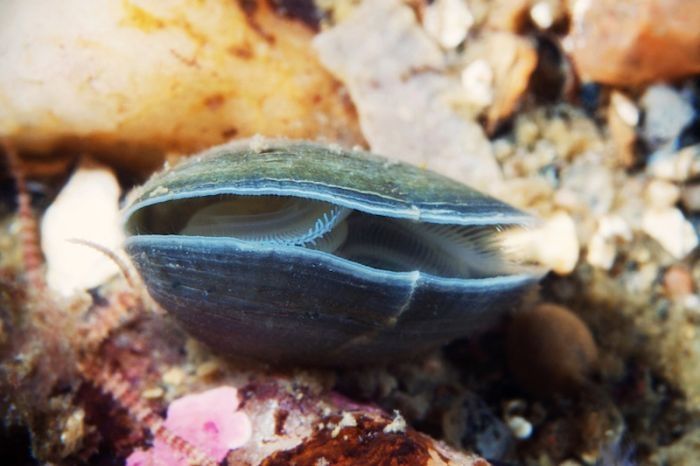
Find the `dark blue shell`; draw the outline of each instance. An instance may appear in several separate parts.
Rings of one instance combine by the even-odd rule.
[[[345,151],[316,143],[273,141],[256,148],[244,143],[216,147],[152,178],[138,193],[126,210],[125,221],[129,236],[125,247],[144,280],[153,298],[180,321],[187,331],[221,353],[273,362],[321,365],[371,364],[403,359],[490,326],[516,305],[521,294],[540,277],[529,273],[473,278],[444,278],[416,270],[398,272],[375,268],[318,250],[291,245],[269,245],[229,237],[189,236],[177,234],[179,208],[167,208],[176,201],[228,194],[293,196],[326,201],[378,216],[412,219],[418,222],[464,225],[532,225],[533,219],[522,212],[460,184],[430,172],[357,151]]]

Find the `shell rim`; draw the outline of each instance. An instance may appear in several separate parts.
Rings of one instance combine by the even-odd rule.
[[[304,189],[282,189],[270,187],[222,187],[213,189],[181,191],[175,194],[169,194],[155,195],[147,199],[139,200],[125,208],[122,218],[122,223],[125,227],[133,215],[137,210],[164,202],[203,197],[210,197],[222,195],[272,195],[287,196],[318,200],[342,206],[374,215],[440,224],[449,224],[469,226],[512,225],[527,227],[535,227],[539,222],[535,217],[525,213],[515,215],[511,212],[502,214],[492,213],[475,216],[449,214],[455,211],[448,209],[427,211],[415,205],[402,209],[394,207],[384,207],[366,202],[357,201],[347,197],[340,197],[333,193],[326,193]],[[282,179],[264,178],[268,181],[286,181]],[[435,205],[445,205],[443,202]]]
[[[281,253],[298,256],[310,260],[322,260],[340,267],[357,276],[370,277],[374,280],[414,283],[423,282],[439,286],[454,286],[465,290],[479,288],[483,289],[510,288],[538,281],[545,274],[546,270],[536,273],[523,273],[500,275],[491,277],[469,278],[441,277],[416,270],[407,272],[399,272],[380,269],[361,264],[326,252],[296,246],[276,245],[266,245],[248,242],[231,237],[216,237],[188,235],[164,235],[151,234],[130,236],[126,239],[124,244],[125,248],[134,243],[147,243],[157,240],[161,241],[165,239],[170,242],[184,239],[188,242],[200,242],[217,243],[221,245],[232,244],[239,250]]]

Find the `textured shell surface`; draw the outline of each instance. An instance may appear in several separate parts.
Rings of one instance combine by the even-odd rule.
[[[420,168],[390,161],[368,153],[311,142],[257,139],[218,146],[155,175],[132,195],[124,217],[128,236],[125,247],[154,299],[179,320],[187,331],[223,354],[280,363],[324,365],[370,364],[396,360],[412,356],[493,325],[514,306],[525,291],[541,277],[542,269],[511,260],[496,239],[501,231],[530,228],[536,223],[531,216],[456,182]]]

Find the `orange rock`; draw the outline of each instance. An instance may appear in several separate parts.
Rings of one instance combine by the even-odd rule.
[[[17,3],[0,2],[0,62],[0,135],[14,143],[20,152],[55,153],[59,148],[71,153],[86,152],[120,168],[148,170],[161,164],[166,152],[191,153],[236,137],[245,137],[257,134],[309,139],[322,138],[350,145],[363,143],[353,106],[340,84],[320,65],[310,44],[315,32],[298,21],[280,16],[265,2],[233,2],[226,0],[169,3],[108,0],[99,7],[89,0],[69,0],[59,7],[35,0]]]
[[[483,35],[480,39],[467,42],[465,53],[468,62],[473,63],[478,60],[484,60],[491,68],[493,75],[493,95],[491,103],[486,111],[486,122],[487,132],[492,133],[500,122],[511,116],[518,106],[527,89],[530,77],[537,64],[537,53],[533,43],[529,40],[507,32],[492,31]]]
[[[507,336],[507,353],[509,365],[518,383],[526,390],[538,396],[549,397],[560,395],[573,395],[584,386],[588,376],[596,364],[598,352],[593,338],[588,328],[580,318],[566,308],[552,304],[540,304],[533,309],[517,313],[509,325]]]
[[[648,82],[676,78],[700,72],[700,2],[693,0],[584,0],[572,1],[572,25],[569,48],[575,67],[583,79],[617,85],[636,85]]]

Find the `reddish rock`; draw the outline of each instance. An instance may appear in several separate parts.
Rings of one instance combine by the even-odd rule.
[[[588,376],[596,366],[598,354],[597,347],[590,331],[584,322],[570,310],[558,305],[543,303],[531,309],[516,313],[509,325],[507,336],[507,355],[510,368],[520,386],[532,394],[543,397],[572,396],[580,392],[588,380]]]
[[[694,289],[694,284],[691,272],[685,265],[680,264],[676,264],[668,268],[668,269],[664,275],[663,280],[664,290],[667,296],[672,299],[682,298],[693,293]]]
[[[654,81],[677,78],[700,72],[700,2],[692,0],[579,0],[572,2],[572,28],[570,36],[569,50],[578,73],[584,79],[616,85],[636,85]]]

